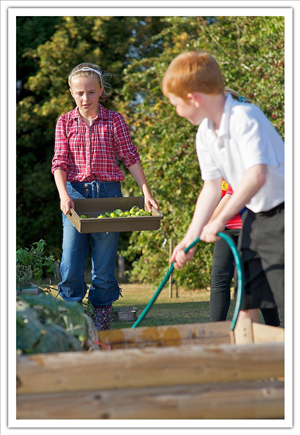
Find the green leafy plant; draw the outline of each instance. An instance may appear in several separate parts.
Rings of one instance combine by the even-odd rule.
[[[51,295],[43,293],[36,296],[30,295],[22,295],[17,300],[17,314],[16,318],[17,342],[17,352],[25,354],[72,351],[89,350],[93,343],[91,319],[84,312],[84,308],[76,302],[68,303]]]
[[[161,249],[165,239],[179,242],[187,230],[202,183],[195,147],[195,136],[197,128],[178,116],[161,91],[161,80],[171,60],[179,53],[190,50],[205,50],[214,55],[220,64],[226,85],[251,100],[261,108],[284,139],[285,16],[152,16],[105,17],[98,16],[78,17],[17,17],[17,77],[23,85],[18,96],[17,119],[17,246],[25,246],[29,240],[33,240],[46,229],[48,245],[57,258],[61,256],[61,236],[57,228],[61,223],[61,213],[57,204],[57,191],[50,170],[57,116],[75,107],[65,81],[72,67],[82,62],[83,57],[100,64],[103,69],[114,75],[110,81],[113,92],[105,107],[122,113],[128,123],[133,142],[137,146],[148,183],[164,217],[161,227],[158,231],[120,233],[119,249],[125,258],[131,281],[149,282],[158,285],[168,268],[168,249]],[[213,247],[203,243],[198,246],[194,260],[174,274],[179,286],[188,289],[209,286]],[[139,196],[141,191],[129,173],[122,185],[123,196]],[[34,36],[27,30],[33,26],[35,30]]]
[[[46,243],[42,238],[39,242],[33,243],[30,249],[26,248],[22,248],[17,250],[16,255],[16,282],[17,288],[27,285],[33,279],[35,283],[40,284],[43,273],[46,272],[50,273],[56,276],[56,272],[55,268],[56,260],[52,254],[48,255],[43,254]]]
[[[195,137],[198,127],[179,117],[174,108],[162,94],[161,81],[168,66],[175,56],[185,51],[196,50],[208,51],[217,59],[221,67],[225,84],[247,98],[260,107],[284,139],[284,17],[241,16],[211,17],[163,17],[166,24],[161,31],[151,35],[152,44],[162,43],[163,51],[159,56],[150,56],[135,59],[124,70],[122,94],[117,109],[127,120],[133,140],[139,151],[143,168],[154,198],[158,201],[160,210],[164,217],[159,231],[131,232],[129,239],[129,246],[122,247],[121,255],[131,264],[132,268],[129,272],[130,281],[149,283],[157,285],[161,282],[169,266],[169,250],[167,245],[163,250],[164,240],[174,240],[174,247],[184,236],[191,221],[197,199],[203,185],[195,145]],[[204,288],[209,287],[212,261],[213,244],[200,243],[192,262],[187,263],[184,268],[174,271],[174,276],[180,288],[191,289]],[[122,187],[124,196],[138,196],[139,189],[132,177],[126,176]]]

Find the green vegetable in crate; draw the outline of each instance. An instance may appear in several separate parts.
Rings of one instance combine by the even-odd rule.
[[[117,209],[112,212],[115,213],[118,217],[122,212],[122,210],[121,209]]]
[[[87,215],[83,214],[81,214],[80,217],[82,219],[86,219],[89,217]]]
[[[149,216],[151,216],[151,213],[137,206],[133,206],[130,210],[127,210],[123,212],[121,209],[117,209],[110,213],[111,212],[106,212],[99,215],[98,218],[103,218],[130,217]]]

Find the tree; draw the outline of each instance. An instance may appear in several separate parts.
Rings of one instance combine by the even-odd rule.
[[[57,25],[58,25],[61,19],[58,17],[46,16],[48,17],[31,16],[27,17],[17,17],[17,94],[17,102],[29,95],[29,90],[24,89],[24,85],[30,76],[37,72],[39,67],[37,61],[36,56],[29,56],[28,54],[39,46],[47,41],[53,34]]]
[[[49,17],[19,17],[17,26],[18,46],[18,63],[24,74],[24,88],[17,109],[17,247],[27,246],[47,235],[47,247],[57,258],[61,254],[61,216],[57,191],[50,171],[54,148],[54,136],[56,120],[63,113],[74,108],[74,103],[70,95],[67,82],[68,76],[73,67],[84,61],[96,63],[113,75],[111,82],[113,94],[105,105],[110,109],[114,109],[114,100],[118,98],[123,85],[122,70],[130,63],[132,58],[157,54],[160,49],[159,45],[152,45],[151,36],[161,29],[160,17],[63,17],[49,21]],[[37,23],[34,41],[28,36],[28,27]],[[47,34],[46,27],[51,26]],[[46,35],[51,36],[45,40]]]
[[[142,162],[146,175],[164,216],[161,229],[156,232],[131,233],[129,248],[122,254],[133,262],[132,279],[155,283],[160,282],[168,269],[168,246],[163,248],[165,239],[179,241],[185,233],[191,220],[197,197],[202,186],[195,148],[195,136],[196,128],[177,116],[174,109],[162,95],[161,82],[164,73],[171,60],[180,52],[194,50],[204,50],[216,57],[221,66],[224,75],[225,85],[250,98],[263,110],[283,137],[284,131],[284,17],[165,17],[165,25],[161,33],[153,36],[153,42],[163,41],[164,51],[160,56],[144,58],[132,62],[124,71],[123,101],[119,105],[119,110],[125,114],[130,123],[132,135],[142,157]],[[209,286],[213,244],[200,244],[193,261],[188,263],[183,269],[174,272],[176,280],[181,287],[198,288]],[[127,177],[125,185],[129,196],[137,193],[136,188],[131,179]]]
[[[266,114],[284,138],[284,17],[82,17],[65,17],[48,22],[45,17],[39,17],[38,35],[42,34],[43,25],[49,24],[47,39],[36,45],[31,40],[18,50],[18,60],[32,62],[32,73],[27,70],[23,96],[17,106],[17,247],[28,246],[47,235],[47,249],[59,258],[61,251],[61,217],[57,192],[50,170],[54,146],[54,129],[58,116],[74,107],[67,83],[68,74],[73,67],[83,61],[90,61],[101,65],[103,69],[112,73],[112,96],[105,105],[122,113],[129,125],[133,141],[137,145],[144,169],[152,191],[159,203],[164,219],[160,230],[153,232],[131,232],[128,246],[128,234],[121,235],[120,250],[133,267],[131,274],[133,280],[157,283],[162,279],[168,267],[168,246],[163,241],[173,239],[178,242],[184,235],[192,217],[196,199],[202,186],[195,148],[195,135],[197,128],[177,116],[174,110],[162,95],[161,82],[164,73],[172,59],[183,51],[204,49],[216,57],[222,68],[225,84],[253,100]],[[195,259],[174,275],[181,287],[196,288],[209,285],[213,244],[200,244],[197,249]],[[141,195],[140,191],[132,177],[128,176],[123,184],[124,195]],[[24,17],[18,21],[18,41],[24,34],[24,30],[32,17]]]

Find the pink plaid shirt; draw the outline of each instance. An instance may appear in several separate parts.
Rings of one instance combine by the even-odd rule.
[[[77,108],[60,116],[56,124],[55,139],[55,149],[51,171],[53,175],[55,170],[60,169],[66,172],[68,181],[89,182],[94,180],[101,181],[120,181],[125,179],[124,175],[120,169],[116,162],[116,154],[127,168],[140,161],[136,146],[132,144],[128,127],[124,119],[120,113],[108,110],[99,104],[100,112],[91,125],[87,126],[81,119]]]

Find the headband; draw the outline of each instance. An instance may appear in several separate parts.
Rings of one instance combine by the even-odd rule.
[[[69,79],[68,77],[69,84],[70,82],[70,78],[75,74],[79,72],[86,72],[91,71],[95,73],[99,76],[101,81],[102,81],[102,73],[98,70],[88,67],[82,67],[81,69],[77,70],[70,74]]]

